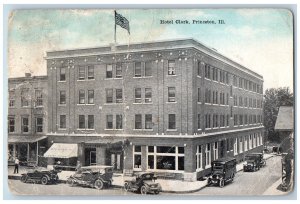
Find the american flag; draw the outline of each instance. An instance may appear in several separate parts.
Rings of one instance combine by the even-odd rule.
[[[116,25],[118,25],[127,30],[130,35],[130,33],[129,22],[126,18],[119,14],[115,11],[115,21]]]

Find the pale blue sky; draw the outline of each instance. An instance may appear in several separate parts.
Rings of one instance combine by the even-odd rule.
[[[119,27],[117,29],[117,40],[118,44],[181,38],[193,38],[217,50],[227,56],[264,76],[265,82],[265,88],[284,86],[293,87],[293,18],[289,10],[271,9],[203,9],[193,10],[189,9],[175,10],[168,9],[162,10],[139,10],[118,10],[118,12],[127,18],[130,23],[131,33],[128,37],[127,31]],[[9,21],[8,36],[10,77],[23,76],[25,72],[31,71],[35,75],[41,75],[46,74],[45,53],[48,50],[68,49],[86,47],[94,47],[106,45],[114,41],[114,15],[113,10],[20,10],[11,14]],[[171,25],[161,25],[159,20],[179,20],[197,20],[217,20],[221,19],[225,21],[225,25],[198,25],[194,24],[182,25],[175,24]]]

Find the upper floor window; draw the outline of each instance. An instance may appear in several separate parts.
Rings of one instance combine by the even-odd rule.
[[[88,104],[94,104],[94,90],[88,90]]]
[[[136,114],[135,117],[135,129],[142,129],[142,115],[140,114]]]
[[[80,80],[84,80],[85,78],[85,68],[83,65],[82,67],[78,67],[78,79]]]
[[[79,90],[79,104],[85,104],[85,91],[83,90]]]
[[[113,103],[113,89],[106,89],[106,103]]]
[[[146,114],[145,117],[145,129],[152,129],[152,114]]]
[[[168,129],[176,129],[176,115],[174,114],[169,114],[169,118]]]
[[[66,79],[66,70],[63,66],[63,68],[60,68],[60,81],[65,81]]]
[[[175,75],[175,60],[169,60],[168,63],[168,75]]]
[[[94,79],[94,66],[89,65],[88,67],[87,65],[88,72],[87,70],[88,74],[88,79]]]
[[[13,90],[11,91],[9,91],[9,107],[15,107],[15,91]]]
[[[116,103],[122,103],[123,102],[123,98],[122,89],[116,89]]]
[[[152,76],[152,61],[148,61],[146,62],[145,63],[145,76]]]
[[[113,76],[113,66],[111,64],[107,64],[106,67],[106,78],[112,78]]]
[[[197,128],[200,129],[201,129],[201,114],[198,114],[197,117]]]
[[[135,88],[135,103],[141,103],[142,102],[141,89],[142,88]]]
[[[8,132],[11,133],[15,132],[15,117],[13,116],[9,116],[8,119]]]
[[[122,63],[117,63],[116,66],[116,78],[122,78]]]
[[[237,78],[234,74],[233,77],[233,86],[237,87]]]
[[[201,102],[201,88],[198,88],[198,95],[197,99],[199,99],[196,101]]]
[[[152,89],[150,88],[145,88],[145,103],[152,103]]]
[[[201,61],[198,61],[197,66],[197,75],[200,76],[201,76],[202,73],[201,72],[202,68],[201,63]]]
[[[43,118],[41,117],[37,117],[35,123],[36,121],[36,132],[39,133],[43,132]]]
[[[66,115],[60,115],[60,124],[59,128],[61,129],[65,129],[66,127]]]
[[[26,117],[22,117],[21,120],[21,127],[22,133],[28,133],[29,131],[29,119],[26,115]]]
[[[66,104],[66,91],[60,91],[60,104]]]
[[[107,115],[106,118],[106,122],[107,120],[106,125],[106,129],[113,129],[113,115]]]
[[[210,90],[206,88],[205,93],[205,103],[211,103],[211,90]]]
[[[88,115],[88,127],[86,128],[90,129],[94,129],[94,115]]]
[[[135,62],[134,76],[137,77],[141,77],[142,75],[142,66],[141,62]]]
[[[85,115],[79,115],[79,129],[85,129]]]
[[[116,129],[123,129],[122,123],[123,121],[122,116],[123,115],[120,114],[116,115]]]
[[[210,73],[210,69],[211,69],[209,65],[206,64],[205,67],[205,78],[210,79],[211,78]]]
[[[168,102],[175,102],[175,87],[168,87]]]
[[[29,89],[25,88],[26,89],[22,89],[21,92],[21,105],[22,107],[26,107],[29,106],[29,99],[28,101],[29,95]]]
[[[35,90],[35,101],[36,101],[35,105],[38,106],[43,106],[43,97],[42,90]]]

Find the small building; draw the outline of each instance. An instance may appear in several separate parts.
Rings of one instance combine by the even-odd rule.
[[[38,158],[43,155],[46,150],[47,146],[46,134],[47,130],[47,96],[47,76],[33,76],[29,73],[26,73],[25,77],[9,78],[8,83],[9,92],[8,109],[8,161],[11,165],[17,156],[23,165],[34,165],[38,164]]]
[[[264,127],[262,123],[263,77],[249,69],[235,62],[212,49],[193,39],[182,39],[157,42],[134,43],[129,45],[119,45],[80,49],[53,51],[47,51],[48,101],[48,138],[49,144],[53,144],[48,151],[55,152],[52,148],[63,147],[54,143],[76,145],[78,148],[70,148],[68,151],[72,157],[66,158],[71,165],[78,159],[84,165],[112,165],[116,171],[127,173],[142,171],[153,171],[169,177],[190,180],[195,180],[208,174],[210,170],[211,161],[223,157],[236,157],[238,161],[242,161],[246,153],[262,151],[263,147]],[[55,161],[55,154],[46,154]],[[61,157],[59,152],[56,157]]]

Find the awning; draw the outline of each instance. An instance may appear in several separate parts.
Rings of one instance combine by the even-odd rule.
[[[48,150],[44,155],[44,157],[57,158],[68,158],[77,157],[78,155],[78,145],[76,144],[57,143],[56,143],[54,143]]]
[[[41,140],[47,138],[47,136],[8,136],[8,143],[33,143]]]

